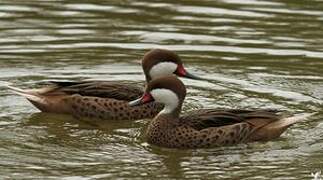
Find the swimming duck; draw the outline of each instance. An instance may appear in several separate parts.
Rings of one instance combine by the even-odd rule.
[[[174,148],[200,148],[221,146],[256,141],[268,141],[279,137],[288,127],[297,122],[310,116],[312,114],[306,114],[285,118],[281,117],[277,111],[271,110],[250,110],[228,109],[208,109],[194,110],[184,115],[180,116],[183,102],[186,95],[186,89],[183,83],[175,76],[165,76],[149,82],[142,97],[129,103],[129,105],[134,106],[152,102],[156,102],[164,104],[164,108],[150,123],[146,133],[148,143],[163,147]]]
[[[150,103],[136,107],[129,107],[128,102],[140,97],[143,92],[143,88],[136,85],[110,81],[92,81],[70,82],[55,82],[53,80],[51,85],[39,89],[25,90],[10,86],[7,86],[14,92],[25,97],[36,107],[43,112],[70,114],[79,118],[83,117],[92,118],[118,120],[129,120],[147,118],[152,118],[162,109],[162,105],[155,103]],[[199,77],[193,75],[185,69],[179,56],[173,51],[162,49],[153,49],[146,53],[142,59],[142,66],[147,83],[148,82],[156,78],[171,74],[175,74],[179,76],[194,79],[199,79]]]

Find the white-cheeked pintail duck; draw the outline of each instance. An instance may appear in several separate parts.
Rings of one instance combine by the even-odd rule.
[[[130,102],[131,106],[141,105],[152,101],[164,104],[164,108],[149,124],[146,135],[148,143],[164,147],[173,148],[199,148],[212,147],[257,141],[267,141],[277,138],[290,126],[295,123],[308,117],[313,114],[301,114],[296,116],[284,118],[276,111],[272,110],[261,110],[215,109],[208,109],[194,110],[182,116],[180,114],[183,102],[186,95],[186,89],[183,83],[177,77],[173,76],[166,76],[150,81],[146,87],[145,92],[142,97],[134,101]]]
[[[80,82],[51,82],[51,85],[39,89],[25,90],[10,86],[7,86],[14,92],[25,97],[36,107],[43,112],[70,114],[79,118],[83,117],[90,118],[94,118],[112,120],[130,120],[146,118],[152,118],[162,109],[162,105],[155,103],[150,103],[136,107],[130,107],[127,103],[138,98],[142,95],[144,88],[136,85],[110,81],[82,81]],[[171,74],[175,74],[179,76],[194,79],[199,79],[198,77],[191,74],[185,69],[179,56],[173,51],[162,49],[154,49],[144,54],[142,61],[142,66],[146,79],[146,83],[156,78]]]

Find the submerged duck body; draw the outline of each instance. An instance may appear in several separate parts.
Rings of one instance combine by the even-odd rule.
[[[269,110],[252,110],[220,109],[204,109],[192,111],[182,116],[180,114],[183,102],[186,95],[186,89],[183,83],[174,76],[167,76],[149,82],[144,94],[141,98],[131,102],[130,105],[135,106],[141,104],[149,103],[153,101],[164,104],[164,108],[150,123],[147,130],[147,141],[152,144],[170,148],[201,148],[221,146],[256,141],[266,141],[274,139],[278,137],[291,125],[311,115],[308,114],[285,118],[281,117],[277,111]]]
[[[147,118],[152,118],[162,109],[162,105],[154,102],[136,107],[129,107],[128,102],[140,97],[143,92],[143,88],[133,84],[109,81],[82,81],[80,82],[51,82],[52,84],[44,88],[28,90],[23,90],[12,86],[8,86],[12,91],[27,98],[33,105],[43,112],[66,114],[70,114],[78,118],[82,117],[115,120],[129,120]],[[181,60],[178,55],[171,51],[163,49],[153,49],[145,54],[142,60],[142,65],[147,83],[153,79],[171,74],[194,79],[199,78],[186,71]]]

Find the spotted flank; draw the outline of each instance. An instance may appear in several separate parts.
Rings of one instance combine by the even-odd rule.
[[[155,103],[146,104],[142,106],[136,107],[129,107],[128,103],[127,101],[123,101],[112,99],[107,98],[89,97],[83,97],[79,95],[74,95],[70,98],[66,99],[66,104],[70,104],[71,108],[71,112],[75,117],[79,118],[83,117],[100,119],[117,120],[121,119],[126,120],[140,119],[147,118],[152,118],[161,110],[162,106]]]

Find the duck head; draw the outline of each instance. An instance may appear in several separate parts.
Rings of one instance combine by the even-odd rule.
[[[142,60],[142,67],[146,77],[146,81],[148,82],[154,79],[164,76],[175,74],[178,76],[192,79],[201,80],[203,79],[190,73],[185,69],[183,64],[179,56],[174,52],[169,50],[163,49],[154,49],[152,50],[151,50],[145,54]]]
[[[145,104],[151,102],[157,102],[163,104],[164,104],[164,109],[159,113],[164,114],[168,114],[176,116],[178,116],[181,110],[183,102],[185,98],[186,94],[186,89],[183,83],[177,77],[173,75],[168,75],[170,76],[164,76],[160,78],[155,79],[149,82],[146,87],[145,91],[141,98],[140,98],[129,103],[130,106],[135,106]]]

